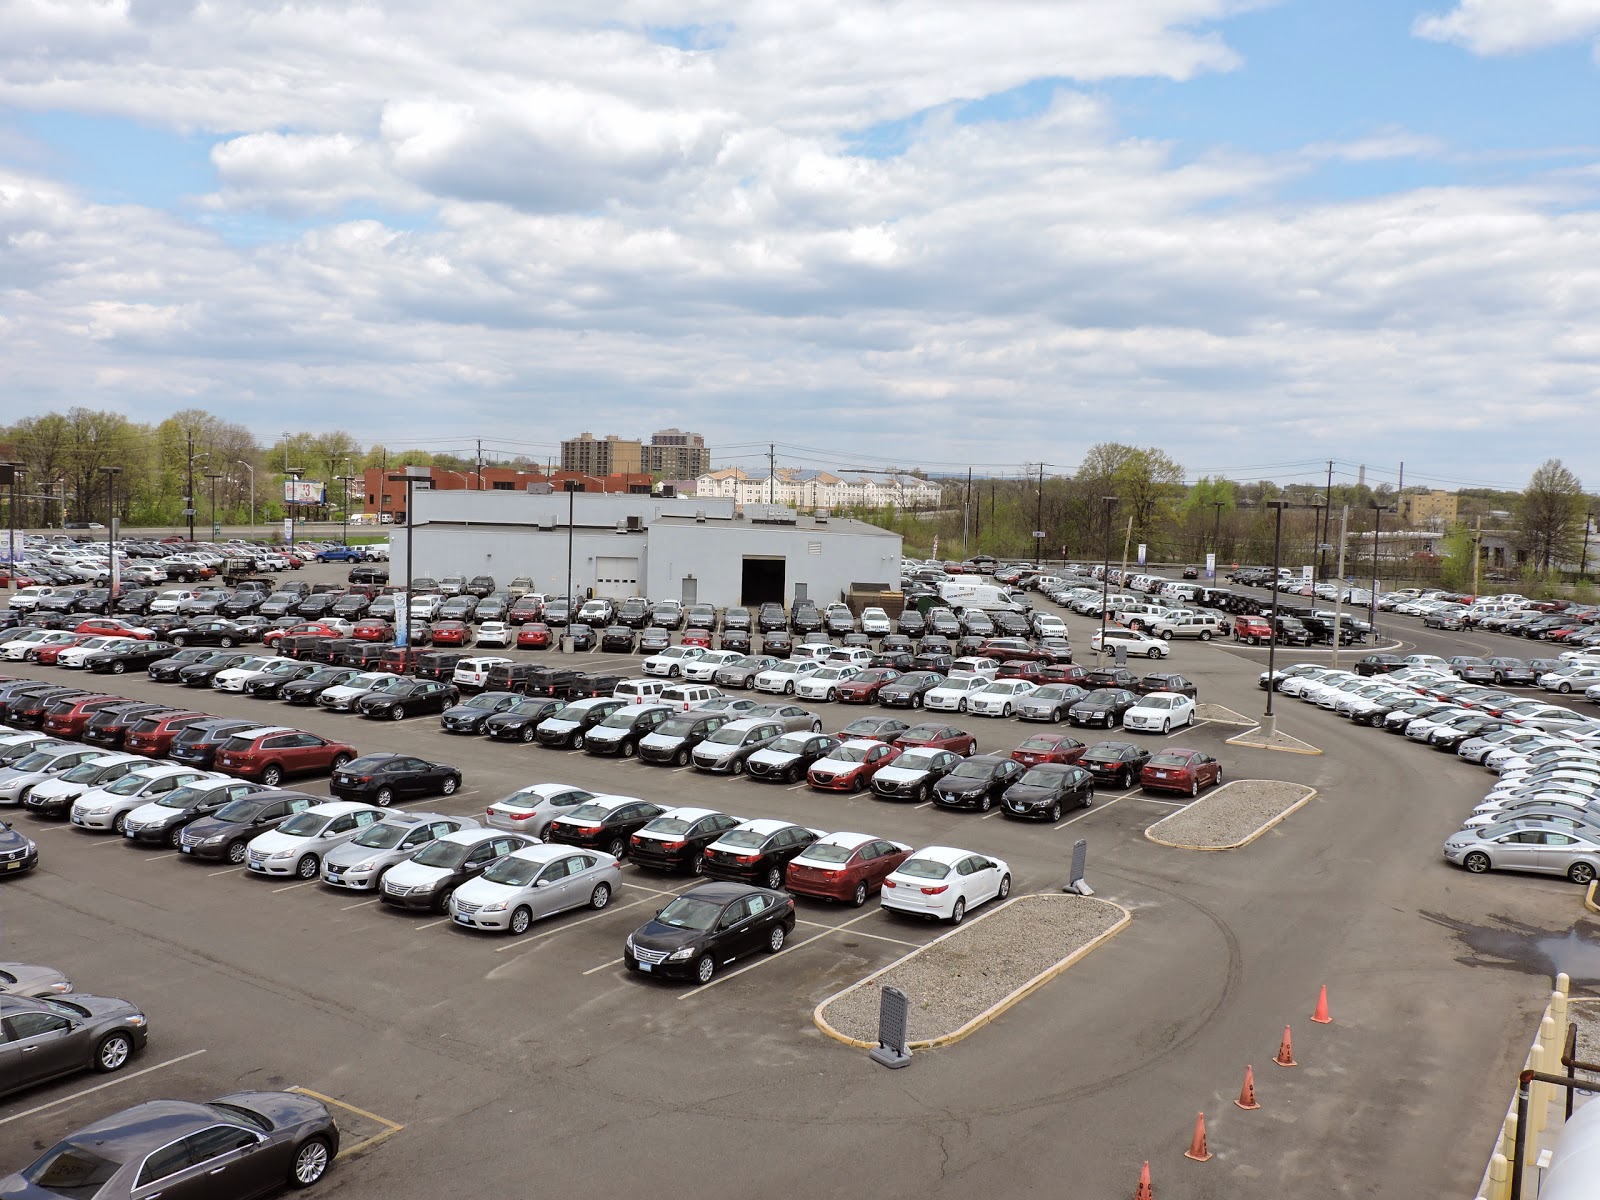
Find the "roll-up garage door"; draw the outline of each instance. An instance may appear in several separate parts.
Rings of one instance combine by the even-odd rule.
[[[639,560],[635,557],[597,557],[595,561],[596,569],[595,596],[617,600],[625,599],[639,595]]]

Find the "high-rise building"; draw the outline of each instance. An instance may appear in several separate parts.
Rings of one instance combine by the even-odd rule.
[[[590,432],[585,432],[575,439],[564,440],[561,444],[561,464],[564,471],[579,472],[596,475],[645,473],[643,446],[638,440],[626,440],[611,434],[598,440]]]
[[[694,478],[710,470],[711,454],[701,435],[672,427],[654,432],[645,448],[645,471],[671,478]]]

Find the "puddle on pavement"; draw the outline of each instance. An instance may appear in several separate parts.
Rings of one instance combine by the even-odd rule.
[[[1585,917],[1566,928],[1554,930],[1541,928],[1501,915],[1491,915],[1492,925],[1476,925],[1439,913],[1423,911],[1421,916],[1454,932],[1468,952],[1456,958],[1463,965],[1508,969],[1550,979],[1564,971],[1575,985],[1600,985],[1600,924]]]

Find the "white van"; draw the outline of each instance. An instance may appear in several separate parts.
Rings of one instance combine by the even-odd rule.
[[[1005,589],[992,585],[987,585],[959,580],[955,580],[939,585],[938,592],[940,598],[953,609],[978,609],[986,611],[1002,611],[1023,612],[1022,607],[1016,603]]]

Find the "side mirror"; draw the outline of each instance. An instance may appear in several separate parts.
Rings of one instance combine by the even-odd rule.
[[[534,887],[539,888],[543,888],[549,886],[550,880],[540,878],[535,881]]]

